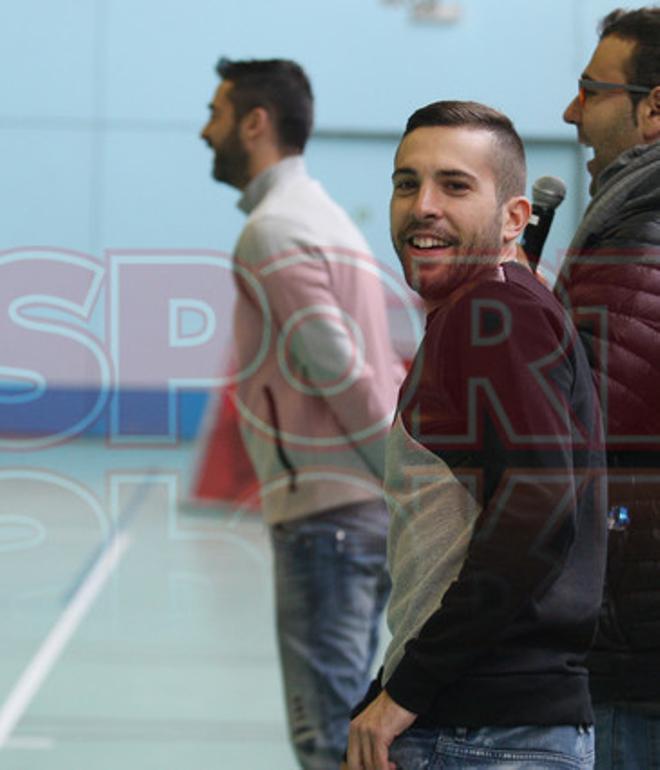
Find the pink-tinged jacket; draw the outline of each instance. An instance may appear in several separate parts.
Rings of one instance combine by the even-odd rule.
[[[288,158],[263,173],[249,185],[239,205],[250,215],[234,252],[238,297],[235,313],[235,336],[239,359],[237,399],[242,436],[260,482],[263,512],[270,524],[289,520],[354,502],[380,497],[384,465],[384,443],[391,423],[399,383],[404,372],[391,346],[383,287],[383,273],[371,255],[366,242],[346,213],[329,197],[320,184],[307,175],[301,157]]]

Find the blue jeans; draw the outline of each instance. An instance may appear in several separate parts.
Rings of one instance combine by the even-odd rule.
[[[594,731],[591,727],[560,726],[544,727],[533,726],[466,728],[417,728],[413,726],[393,742],[389,752],[390,760],[396,763],[398,770],[587,770],[593,769]]]
[[[277,628],[290,736],[299,763],[304,770],[337,770],[347,742],[350,711],[364,695],[369,684],[372,664],[378,641],[379,622],[389,593],[389,578],[385,569],[386,553],[387,514],[384,503],[378,502],[354,505],[272,527],[271,533],[274,552]]]
[[[645,713],[637,709],[631,704],[601,704],[593,706],[596,720],[596,770],[660,770],[660,710],[656,713]]]

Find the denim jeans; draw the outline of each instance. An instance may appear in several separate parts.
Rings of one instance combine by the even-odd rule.
[[[347,742],[350,711],[364,695],[369,683],[372,664],[378,641],[379,622],[389,591],[389,578],[385,569],[386,553],[387,514],[384,503],[379,502],[350,506],[292,522],[273,526],[271,531],[274,553],[277,629],[290,735],[298,761],[304,770],[337,770]]]
[[[396,739],[390,748],[389,756],[399,770],[587,770],[593,769],[594,731],[591,727],[560,726],[542,727],[533,726],[466,728],[417,728],[413,726]]]
[[[594,706],[596,730],[596,770],[660,770],[660,709],[654,713],[645,713],[631,704],[600,704]]]

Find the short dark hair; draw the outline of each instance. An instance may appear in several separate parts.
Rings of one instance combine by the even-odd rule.
[[[255,107],[264,107],[273,117],[281,150],[301,154],[311,132],[313,121],[313,94],[309,80],[303,69],[293,61],[282,59],[232,61],[226,58],[220,58],[215,71],[221,78],[232,83],[233,87],[229,93],[229,98],[235,110],[236,119],[239,120]]]
[[[621,9],[616,9],[603,18],[599,26],[600,41],[609,36],[614,36],[636,43],[627,65],[625,73],[629,84],[646,86],[651,89],[660,84],[660,7],[644,7],[636,10],[628,11]],[[634,107],[644,98],[643,94],[629,93]]]
[[[526,164],[524,146],[511,120],[504,114],[488,106],[472,101],[448,101],[434,102],[415,111],[408,120],[403,137],[420,127],[463,127],[476,130],[484,130],[491,133],[495,142],[495,151],[493,155],[493,167],[496,179],[498,200],[503,202],[515,196],[524,195],[526,184]]]

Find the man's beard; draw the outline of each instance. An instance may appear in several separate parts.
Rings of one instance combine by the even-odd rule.
[[[239,137],[236,126],[232,131],[215,150],[213,175],[216,180],[230,185],[243,190],[249,181],[249,157]]]
[[[443,300],[457,289],[470,283],[485,269],[497,265],[501,259],[502,243],[501,238],[502,216],[499,212],[484,228],[474,234],[468,242],[459,242],[455,254],[443,260],[444,267],[437,281],[424,280],[423,262],[417,272],[414,262],[405,270],[406,283],[426,301],[434,303]],[[429,257],[429,266],[440,260]],[[401,253],[398,247],[397,250],[401,261]]]

